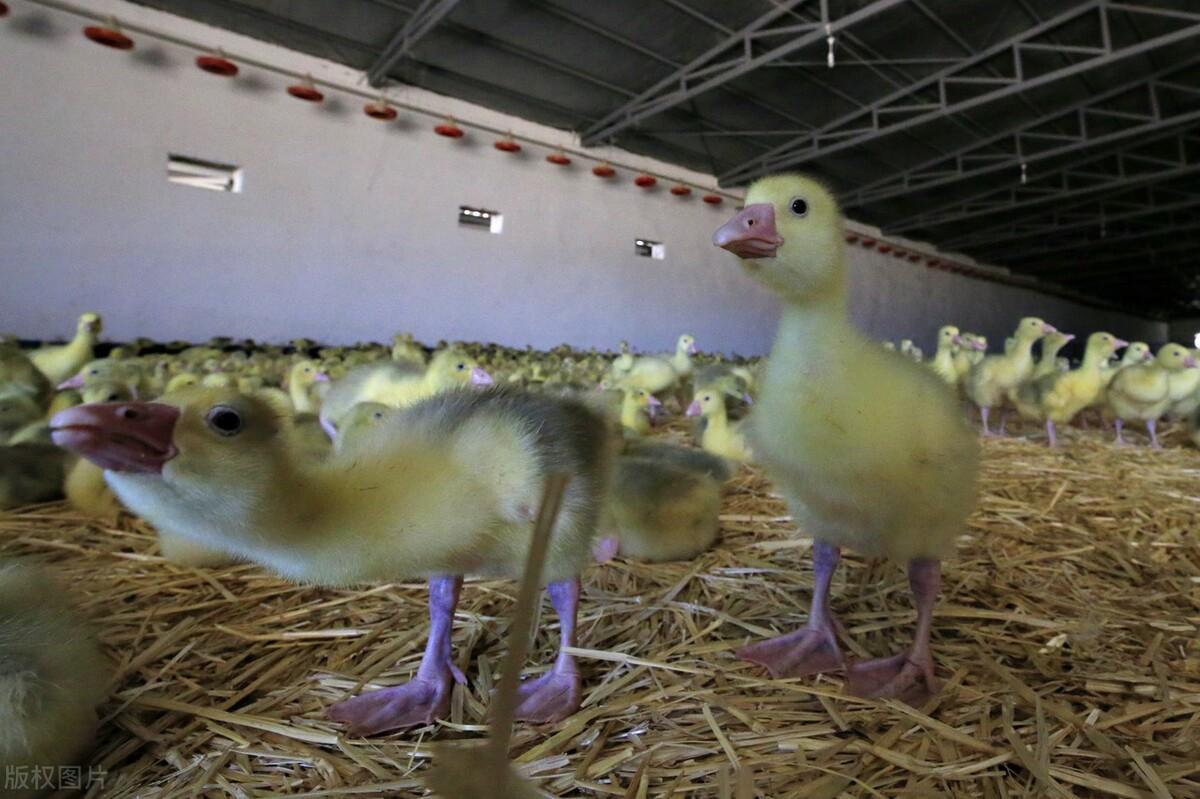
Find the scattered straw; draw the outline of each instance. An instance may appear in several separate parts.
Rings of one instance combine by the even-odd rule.
[[[735,794],[774,799],[856,797],[1198,797],[1200,789],[1200,453],[1182,448],[1114,450],[1095,433],[1070,430],[1066,447],[1052,453],[1033,440],[987,441],[981,503],[947,568],[934,636],[938,673],[948,687],[924,709],[842,696],[840,675],[775,681],[731,654],[742,642],[801,624],[811,595],[812,575],[805,539],[792,539],[785,508],[758,471],[746,468],[728,487],[720,547],[694,562],[654,565],[617,561],[586,572],[577,652],[585,675],[584,709],[557,729],[516,728],[511,749],[520,770],[550,796],[708,799]],[[444,724],[368,740],[345,737],[325,709],[368,685],[393,685],[412,676],[428,626],[422,583],[335,590],[288,585],[251,565],[197,571],[161,561],[148,528],[128,516],[111,526],[86,522],[60,504],[0,515],[0,553],[46,559],[63,573],[97,623],[119,673],[94,758],[107,772],[104,796],[420,796],[433,742],[481,738],[516,588],[508,582],[470,582],[463,591],[454,638],[456,660],[468,675]],[[914,619],[901,569],[850,556],[835,581],[833,603],[852,637],[846,643],[855,657],[891,653],[907,643]],[[558,638],[553,614],[543,610],[528,669],[531,674],[550,664]]]

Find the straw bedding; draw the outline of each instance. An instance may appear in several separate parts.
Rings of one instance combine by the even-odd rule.
[[[981,503],[950,562],[935,623],[935,658],[946,689],[924,709],[843,697],[839,676],[775,681],[731,655],[742,642],[792,628],[804,620],[812,582],[807,539],[791,537],[786,511],[759,472],[746,468],[730,486],[723,510],[723,543],[697,561],[654,566],[623,561],[591,568],[586,575],[579,637],[586,685],[584,710],[556,730],[518,726],[511,751],[520,768],[554,797],[1004,797],[1105,796],[1156,799],[1200,796],[1200,455],[1174,433],[1165,452],[1111,449],[1096,433],[1070,432],[1068,446],[1056,453],[1022,439],[986,441]],[[420,796],[436,742],[481,737],[516,588],[507,582],[471,582],[464,591],[453,642],[469,683],[456,689],[451,719],[434,727],[370,739],[345,738],[325,717],[327,707],[366,685],[391,685],[412,675],[427,627],[424,586],[401,584],[338,590],[291,586],[250,565],[212,570],[181,569],[158,558],[152,531],[128,516],[111,525],[87,522],[58,504],[0,515],[0,552],[52,561],[96,620],[119,673],[94,758],[106,771],[105,796]],[[848,557],[834,585],[834,605],[848,629],[850,653],[857,658],[887,654],[907,644],[913,618],[901,569]],[[530,663],[549,664],[556,644],[557,624],[545,609]]]

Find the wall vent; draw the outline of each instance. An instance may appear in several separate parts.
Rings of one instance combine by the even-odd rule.
[[[177,154],[168,154],[167,175],[168,182],[215,191],[241,193],[243,184],[243,170],[236,166],[207,161]]]
[[[484,229],[495,234],[501,233],[503,229],[503,215],[497,211],[463,205],[459,209],[458,222],[462,225]]]
[[[662,242],[657,242],[641,238],[635,239],[635,253],[640,256],[652,258],[658,260],[663,260],[665,257],[665,246]]]

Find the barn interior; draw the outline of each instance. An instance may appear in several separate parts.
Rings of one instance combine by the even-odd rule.
[[[0,22],[6,106],[0,125],[0,683],[0,796],[324,796],[793,798],[1097,796],[1154,799],[1200,795],[1200,266],[1196,253],[1200,151],[1200,7],[1189,0],[608,0],[2,0]],[[353,562],[374,500],[342,503],[347,546],[318,557],[304,539],[267,558],[265,530],[307,530],[341,491],[295,475],[349,474],[346,491],[376,492],[353,472],[401,452],[381,475],[389,487],[446,474],[403,496],[430,538],[464,525],[497,493],[496,514],[524,531],[511,549],[493,529],[426,569],[387,549],[356,573],[296,566]],[[539,562],[535,519],[550,466],[573,473],[559,520],[586,516],[576,491],[594,477],[598,518],[570,579],[578,581],[578,629],[558,601],[562,527]],[[182,431],[203,401],[208,434],[242,440],[242,424],[261,417],[284,448],[275,459],[197,460],[186,524],[183,491],[149,500],[144,481],[172,482],[193,456]],[[820,563],[831,536],[883,513],[894,530],[963,505],[952,534],[908,560],[854,532],[831,579]],[[821,620],[828,580],[837,668],[782,673],[750,645]],[[435,660],[452,677],[428,718],[375,729],[349,700],[417,682]],[[929,691],[866,691],[855,666],[903,648],[930,627]],[[521,692],[572,664],[570,712],[507,719],[503,678],[528,637]],[[911,565],[945,559],[929,625]],[[35,720],[82,736],[65,754],[38,756]],[[815,270],[827,255],[838,278],[816,291],[778,269]],[[436,616],[439,578],[466,576],[448,615]],[[121,426],[168,412],[174,441]],[[542,575],[552,600],[525,608],[518,588]],[[36,711],[31,685],[65,684],[88,695],[49,694]],[[833,322],[804,326],[830,291]],[[80,723],[57,718],[52,700],[87,712]],[[484,788],[443,781],[447,770],[483,780]],[[460,420],[497,408],[486,430]]]

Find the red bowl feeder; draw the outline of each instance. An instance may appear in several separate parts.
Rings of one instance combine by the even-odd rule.
[[[234,77],[239,73],[239,69],[237,65],[225,57],[218,55],[201,55],[196,58],[196,64],[198,68],[205,72],[224,77]]]
[[[863,237],[860,241],[860,246],[869,249],[873,249],[877,243],[874,239]]]
[[[84,35],[93,42],[116,50],[133,50],[135,41],[114,27],[98,26],[88,26],[83,29]]]
[[[847,233],[845,236],[846,243],[853,244],[859,241],[859,235],[855,233]]]
[[[600,164],[592,168],[592,173],[596,176],[602,178],[611,178],[616,174],[616,170],[608,164]]]
[[[634,182],[636,186],[646,189],[654,187],[657,183],[657,179],[650,175],[642,174],[635,177]]]
[[[465,135],[465,131],[452,121],[435,126],[434,131],[439,135],[444,137],[456,139],[461,138]]]
[[[364,105],[363,110],[364,114],[373,119],[384,121],[390,121],[398,118],[398,110],[382,101],[378,101]]]
[[[893,245],[886,243],[879,243],[877,248],[879,252],[884,254],[889,253],[893,249]]]
[[[502,139],[498,140],[494,143],[494,148],[502,152],[511,153],[519,153],[522,149],[521,145],[510,137]]]
[[[671,187],[670,192],[673,196],[684,197],[689,196],[692,192],[691,188],[683,184],[679,184]]]
[[[719,195],[715,194],[705,194],[702,199],[705,203],[712,205],[719,205],[723,202],[723,198]]]
[[[546,156],[546,161],[557,166],[567,166],[572,163],[571,159],[561,152],[556,152]]]
[[[287,93],[291,96],[306,102],[317,103],[323,102],[324,96],[315,86],[310,78],[306,77],[303,83],[294,84],[287,87]]]

